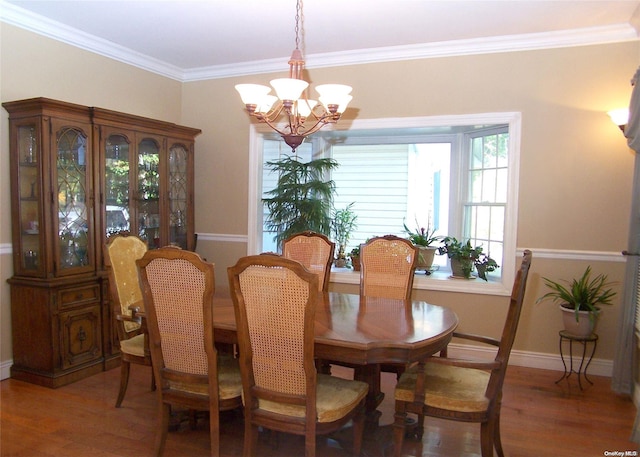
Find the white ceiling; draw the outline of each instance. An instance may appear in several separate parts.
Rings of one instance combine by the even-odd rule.
[[[302,47],[309,67],[469,53],[490,52],[637,40],[638,32],[634,26],[640,0],[604,1],[580,0],[507,0],[495,1],[473,0],[306,0],[303,9],[304,33]],[[0,16],[2,21],[181,80],[193,80],[272,71],[286,71],[288,58],[295,46],[295,0],[194,0],[116,1],[0,0]]]

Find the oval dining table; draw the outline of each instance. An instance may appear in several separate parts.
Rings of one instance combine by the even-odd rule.
[[[322,301],[316,310],[315,323],[315,358],[362,366],[362,379],[370,385],[367,403],[367,413],[374,413],[382,398],[380,386],[379,365],[391,363],[406,364],[425,359],[445,348],[449,342],[458,324],[458,317],[451,309],[417,300],[389,299],[326,291],[322,296]],[[237,344],[236,326],[233,303],[229,295],[217,293],[214,299],[214,337],[217,343]]]

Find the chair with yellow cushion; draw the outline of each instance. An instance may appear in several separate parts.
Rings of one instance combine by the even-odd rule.
[[[298,261],[310,271],[316,273],[319,278],[319,290],[328,291],[329,279],[336,244],[329,240],[325,235],[311,231],[307,231],[293,235],[283,242],[283,257]]]
[[[137,261],[143,293],[153,367],[158,387],[158,426],[155,443],[155,456],[163,455],[172,405],[196,411],[209,411],[211,456],[219,456],[219,411],[239,408],[242,403],[241,396],[242,386],[237,360],[227,355],[219,355],[215,347],[213,326],[214,266],[204,260],[196,253],[172,247],[165,247],[147,252],[143,258]]]
[[[465,422],[477,422],[481,424],[481,452],[483,457],[493,457],[495,449],[500,457],[504,456],[500,436],[500,414],[503,384],[521,312],[532,255],[531,251],[525,250],[521,266],[517,273],[513,286],[505,323],[500,340],[484,336],[459,333],[454,333],[454,338],[461,338],[494,346],[497,350],[494,360],[464,360],[441,357],[434,357],[409,369],[402,374],[395,390],[394,455],[400,457],[405,433],[405,421],[407,412],[418,414],[418,424],[417,435],[421,440],[423,432],[425,415],[443,419]]]
[[[120,346],[121,358],[121,378],[116,407],[120,407],[127,389],[131,363],[151,366],[151,358],[149,353],[146,333],[141,324],[141,319],[133,315],[132,308],[142,308],[142,294],[139,284],[136,260],[141,258],[147,251],[147,244],[136,236],[122,233],[110,237],[105,246],[105,263],[108,269],[110,294],[114,319]],[[152,372],[152,389],[156,389]]]
[[[338,430],[353,419],[353,455],[360,455],[364,425],[364,404],[368,388],[366,383],[334,377],[317,373],[314,362],[314,320],[321,293],[318,289],[318,275],[309,271],[298,262],[283,257],[258,255],[241,258],[228,272],[231,293],[235,309],[245,409],[244,457],[255,457],[259,426],[281,432],[297,434],[305,436],[305,456],[314,457],[316,450],[316,434],[325,434]]]

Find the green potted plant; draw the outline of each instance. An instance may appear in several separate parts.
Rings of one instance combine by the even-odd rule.
[[[278,180],[275,188],[267,192],[268,198],[263,198],[263,202],[268,210],[266,225],[269,230],[276,233],[274,239],[280,248],[282,241],[292,235],[309,230],[324,234],[329,236],[331,229],[331,212],[333,196],[335,185],[333,181],[325,179],[329,172],[338,166],[337,160],[329,159],[318,159],[307,162],[298,161],[297,157],[286,156],[278,160],[266,162],[270,170],[278,175]]]
[[[591,266],[588,266],[580,278],[569,281],[563,280],[559,282],[543,277],[546,286],[551,290],[536,300],[536,304],[546,300],[558,302],[563,313],[563,319],[565,330],[570,333],[577,336],[589,336],[593,331],[600,313],[600,305],[611,305],[616,292],[610,287],[614,283],[608,282],[608,275],[600,274],[592,278]]]
[[[408,235],[407,239],[413,243],[419,250],[418,260],[416,270],[423,269],[428,275],[432,266],[437,247],[431,246],[434,243],[443,239],[443,236],[435,236],[435,229],[431,229],[429,222],[426,228],[419,225],[416,219],[416,228],[412,231],[403,220],[404,232]]]
[[[349,256],[351,260],[351,263],[354,271],[360,271],[360,246],[357,246],[350,251]]]
[[[342,267],[346,266],[347,259],[346,254],[346,249],[352,233],[357,228],[357,215],[352,209],[355,202],[351,202],[346,208],[342,209],[334,210],[332,221],[332,230],[335,242],[338,244],[338,251],[336,256],[335,265],[338,267]]]
[[[438,254],[442,255],[446,254],[451,261],[452,276],[468,279],[473,278],[472,273],[475,268],[478,276],[487,282],[486,274],[495,270],[500,267],[495,260],[483,252],[482,246],[473,246],[470,240],[464,241],[458,241],[455,237],[447,236],[442,239],[443,245],[438,248]]]

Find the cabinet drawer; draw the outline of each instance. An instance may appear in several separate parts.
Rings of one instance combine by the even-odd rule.
[[[87,286],[62,289],[58,292],[58,303],[61,308],[65,308],[89,302],[99,301],[99,285],[95,284]]]

